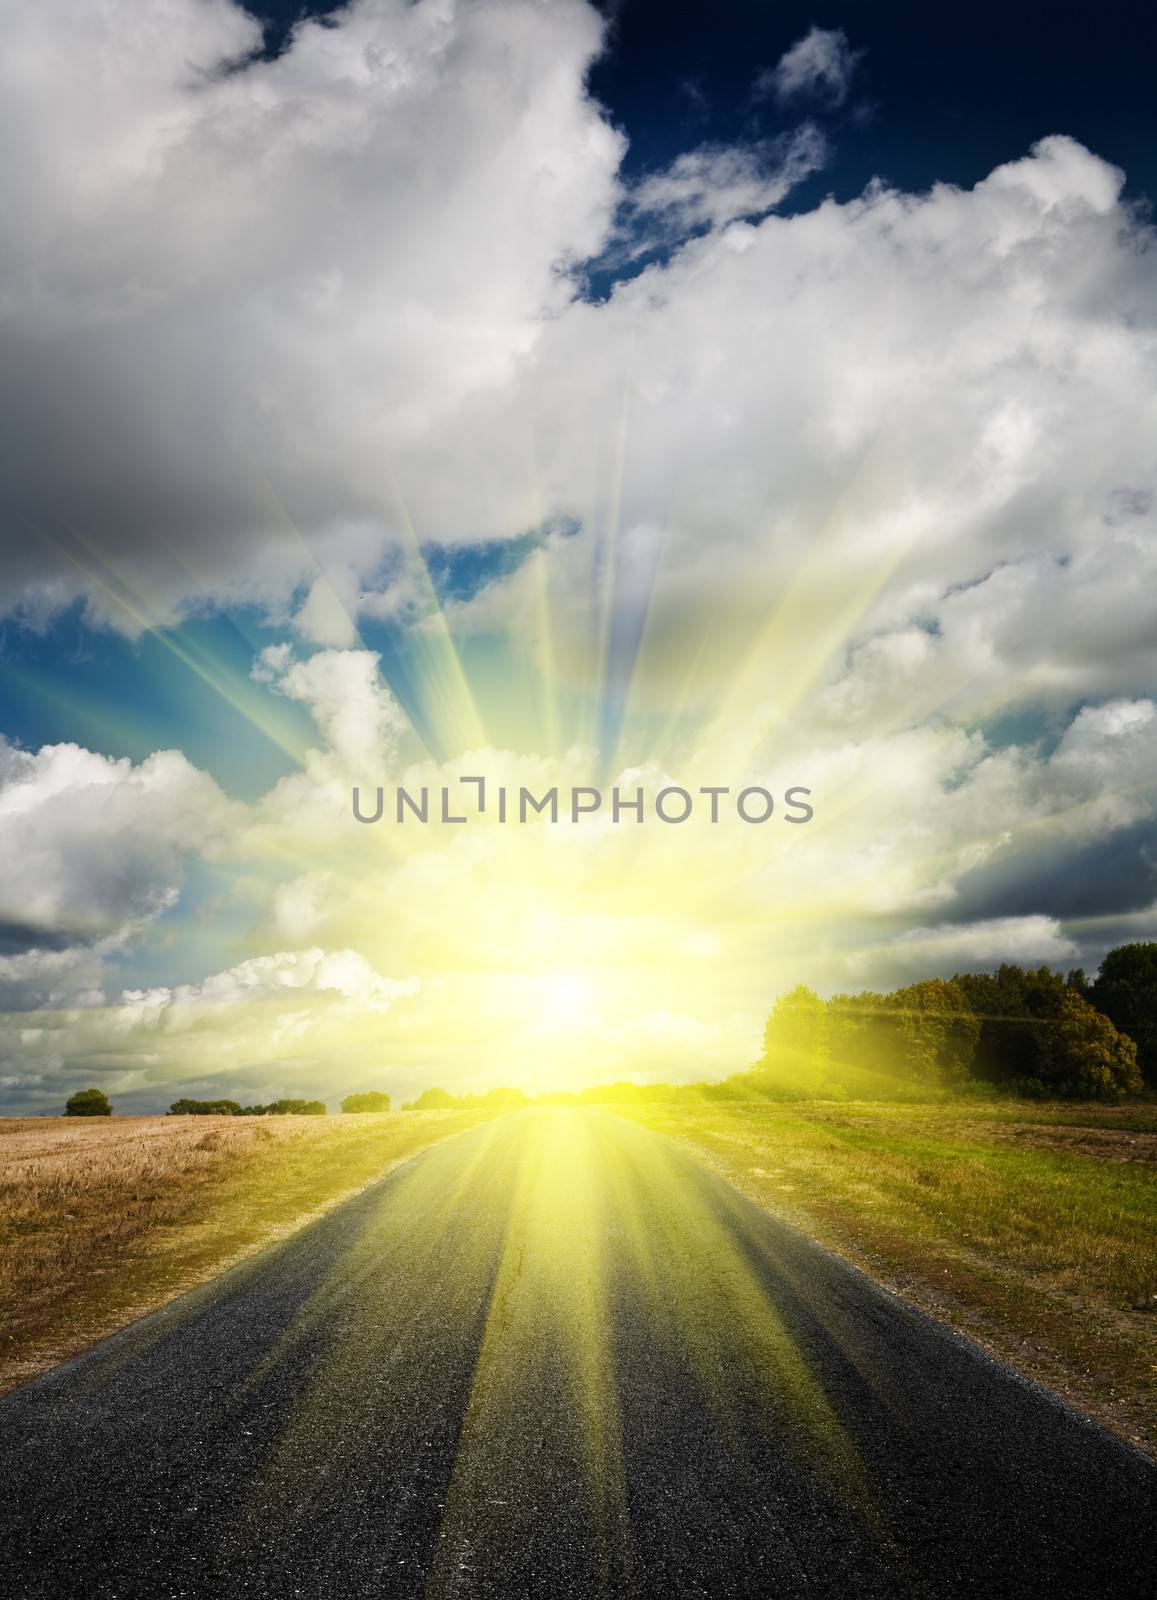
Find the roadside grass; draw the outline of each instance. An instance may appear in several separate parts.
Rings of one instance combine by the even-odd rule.
[[[1035,1378],[1151,1454],[1157,1455],[1157,1106],[1015,1105],[1006,1102],[920,1106],[859,1102],[647,1107],[621,1113],[691,1149],[758,1204],[801,1228],[931,1314],[964,1332],[1020,1372]]]
[[[0,1119],[0,1392],[41,1372],[315,1217],[426,1148],[485,1120],[487,1112],[430,1111],[315,1118],[188,1117]]]

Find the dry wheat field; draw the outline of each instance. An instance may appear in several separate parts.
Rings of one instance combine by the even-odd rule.
[[[0,1390],[44,1369],[303,1223],[433,1143],[475,1124],[480,1115],[466,1112],[409,1112],[337,1117],[0,1118]]]

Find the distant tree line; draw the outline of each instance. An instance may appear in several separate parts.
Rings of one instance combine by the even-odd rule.
[[[258,1104],[245,1106],[234,1100],[225,1098],[208,1100],[181,1098],[170,1105],[169,1115],[326,1115],[328,1109],[323,1101],[315,1100],[284,1098],[265,1105]],[[348,1095],[341,1101],[342,1113],[384,1112],[390,1109],[391,1100],[389,1094],[381,1091],[367,1091]]]
[[[1137,944],[1112,950],[1092,985],[1079,968],[1065,976],[1044,966],[1032,970],[1004,963],[995,974],[967,974],[923,980],[888,993],[839,994],[826,1001],[802,984],[776,1001],[765,1030],[763,1055],[748,1077],[763,1091],[827,1096],[833,1093],[880,1094],[905,1086],[959,1090],[974,1084],[1030,1097],[1054,1096],[1108,1100],[1157,1086],[1157,944]]]
[[[287,1098],[277,1100],[265,1105],[258,1104],[245,1106],[232,1099],[201,1100],[181,1098],[171,1104],[168,1115],[224,1115],[247,1116],[284,1115],[327,1115],[327,1108],[324,1101]]]
[[[182,1097],[172,1103],[167,1114],[174,1116],[190,1115],[247,1116],[292,1115],[320,1116],[327,1114],[327,1105],[319,1099],[282,1098],[267,1104],[244,1105],[231,1098],[201,1099]],[[71,1116],[111,1116],[112,1106],[106,1094],[97,1087],[75,1092],[66,1103],[65,1114]],[[391,1102],[390,1094],[380,1091],[366,1091],[347,1095],[340,1103],[344,1113],[389,1112]]]
[[[455,1094],[441,1088],[431,1088],[424,1091],[415,1099],[403,1104],[402,1110],[440,1110],[459,1109],[508,1108],[528,1105],[532,1103],[526,1094],[520,1089],[499,1087],[482,1093],[465,1093]]]

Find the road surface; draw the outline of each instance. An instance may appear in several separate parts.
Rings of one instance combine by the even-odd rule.
[[[0,1403],[0,1589],[15,1600],[414,1597],[795,1597],[1140,1597],[1154,1594],[1155,1470],[1140,1457],[765,1214],[672,1144],[608,1113],[532,1110],[509,1115],[436,1147],[322,1220]]]

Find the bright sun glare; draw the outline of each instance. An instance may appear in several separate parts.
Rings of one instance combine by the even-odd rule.
[[[539,1026],[542,1031],[573,1030],[580,1028],[592,1018],[595,996],[595,984],[588,975],[573,973],[551,973],[538,980],[539,993],[538,1002]]]

